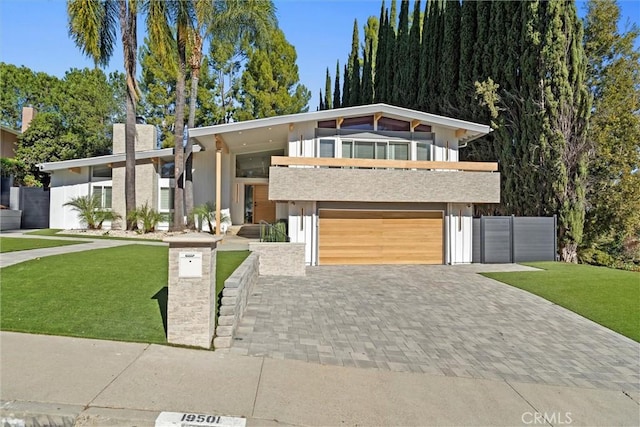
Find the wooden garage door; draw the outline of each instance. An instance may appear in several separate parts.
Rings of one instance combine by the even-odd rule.
[[[443,264],[443,216],[441,212],[407,211],[378,211],[332,210],[321,209],[319,213],[319,265],[338,264]]]

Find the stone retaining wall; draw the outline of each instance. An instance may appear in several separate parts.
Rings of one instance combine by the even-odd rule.
[[[285,276],[306,276],[305,253],[305,243],[283,243],[261,242],[252,242],[248,245],[251,252],[259,254],[259,275],[264,276],[276,275]]]
[[[221,300],[220,309],[216,331],[216,336],[213,342],[215,349],[231,347],[236,330],[242,318],[254,286],[257,281],[259,272],[259,257],[258,253],[251,253],[225,282]]]

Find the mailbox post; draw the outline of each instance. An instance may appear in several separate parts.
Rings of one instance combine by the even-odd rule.
[[[184,235],[169,237],[163,240],[169,243],[168,305],[167,310],[167,337],[169,343],[176,344],[210,348],[215,329],[216,308],[217,304],[216,285],[215,280],[217,244],[222,238],[204,234],[189,233]]]

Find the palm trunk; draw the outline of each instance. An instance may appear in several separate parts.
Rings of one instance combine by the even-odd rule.
[[[175,160],[175,182],[174,205],[174,219],[172,227],[173,231],[180,231],[184,229],[184,159],[183,135],[184,121],[185,93],[186,48],[186,43],[184,39],[184,29],[178,24],[177,36],[178,46],[178,72],[176,86],[175,132],[175,146],[174,150]]]
[[[191,85],[188,124],[189,129],[195,127],[195,113],[197,100],[199,76],[202,57],[202,38],[196,30],[194,35],[193,52],[190,59],[191,77]],[[193,182],[192,169],[193,158],[192,155],[193,147],[190,137],[186,143],[185,152],[185,209],[187,213],[187,228],[194,228],[193,218],[191,214],[194,208]]]
[[[130,212],[136,209],[135,150],[136,116],[136,101],[137,97],[135,81],[136,67],[137,38],[136,33],[136,13],[129,7],[128,9],[125,1],[120,1],[119,15],[127,86],[126,107],[125,142],[125,218],[127,229],[136,229],[136,221],[130,221]]]

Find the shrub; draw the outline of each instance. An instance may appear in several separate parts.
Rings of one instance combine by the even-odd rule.
[[[287,229],[286,223],[282,221],[278,221],[278,222],[270,226],[261,225],[261,242],[288,242]]]
[[[205,204],[198,206],[194,208],[191,214],[192,218],[195,218],[197,223],[198,231],[202,231],[202,226],[204,221],[206,221],[209,227],[209,233],[213,234],[216,227],[212,225],[215,221],[216,207],[215,203],[210,202],[206,202]],[[221,213],[221,222],[224,222],[230,220],[229,216]]]
[[[128,220],[131,222],[135,222],[142,231],[142,233],[147,233],[154,232],[159,222],[163,220],[164,218],[163,214],[160,213],[153,209],[148,206],[148,203],[143,204],[145,205],[131,211],[128,215]]]
[[[578,258],[581,263],[589,264],[598,266],[615,267],[617,263],[615,259],[610,255],[605,252],[598,249],[591,248],[587,248],[587,249],[580,251]]]
[[[102,225],[104,221],[114,221],[121,218],[121,216],[115,212],[101,207],[100,199],[95,193],[94,195],[80,196],[74,198],[70,201],[64,204],[64,206],[71,206],[78,214],[80,221],[86,224],[88,229],[102,229]]]

